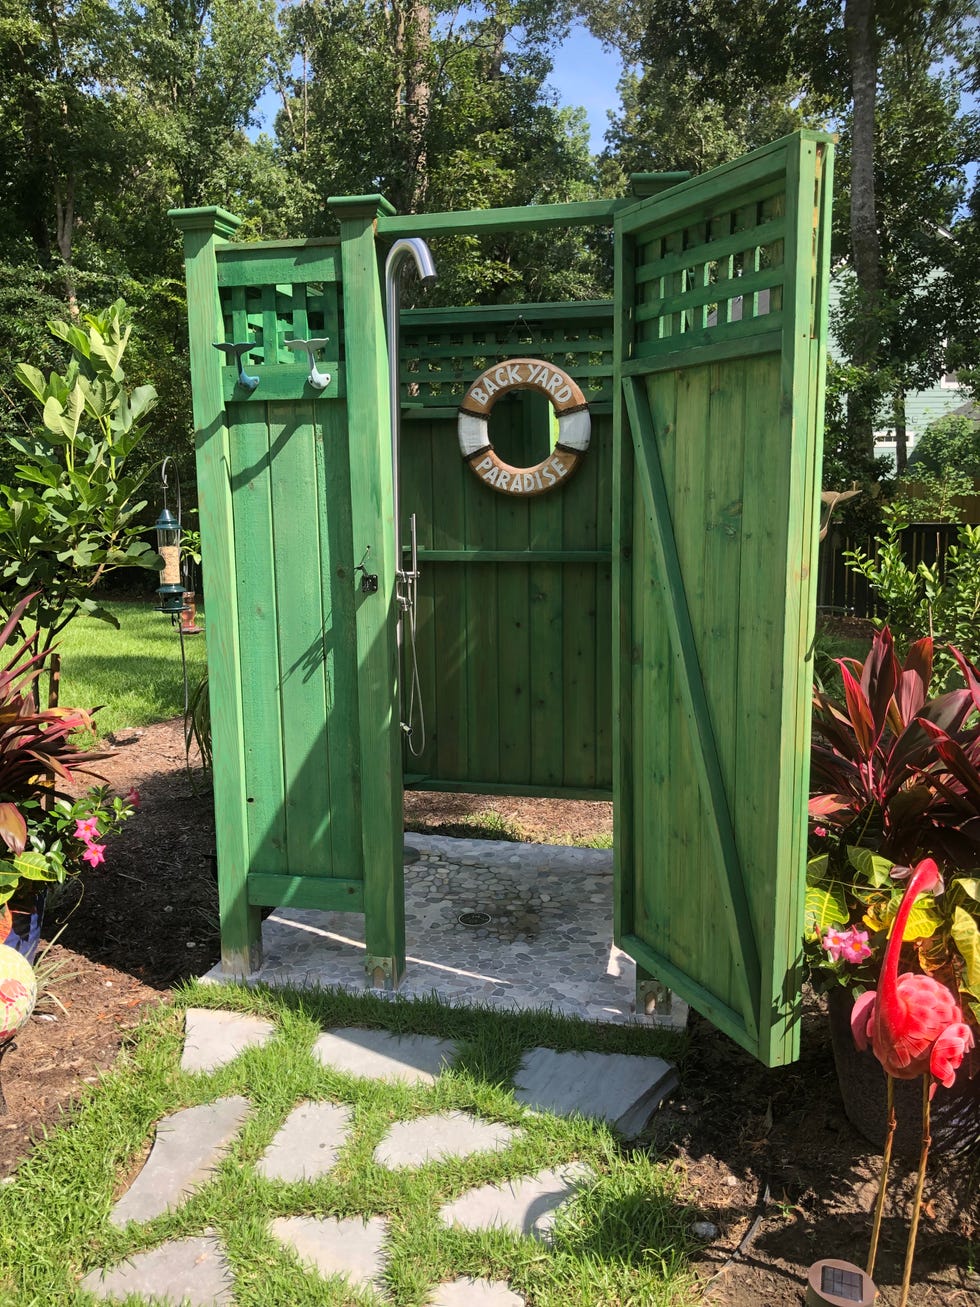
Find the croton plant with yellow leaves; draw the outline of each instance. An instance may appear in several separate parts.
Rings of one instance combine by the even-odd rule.
[[[927,636],[912,645],[903,663],[897,658],[887,626],[877,633],[866,661],[838,659],[843,685],[843,703],[822,692],[815,693],[810,782],[810,856],[807,872],[805,952],[814,978],[826,985],[841,984],[857,992],[876,987],[889,929],[896,916],[909,867],[926,855],[935,858],[942,870],[942,888],[918,898],[904,932],[903,967],[933,976],[956,994],[967,1018],[980,1029],[980,671],[956,649],[950,648],[965,684],[931,698],[933,643]]]

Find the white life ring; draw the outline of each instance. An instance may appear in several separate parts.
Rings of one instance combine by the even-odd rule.
[[[591,429],[589,409],[582,391],[567,373],[551,364],[537,359],[517,358],[488,368],[470,386],[459,409],[458,436],[462,456],[482,482],[499,493],[534,496],[545,493],[563,482],[578,466],[589,446]],[[489,414],[496,400],[503,394],[516,389],[529,389],[547,396],[558,416],[558,442],[550,455],[534,467],[518,468],[503,462],[494,451],[489,436]]]

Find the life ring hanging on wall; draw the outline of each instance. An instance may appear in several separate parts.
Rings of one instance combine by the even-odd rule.
[[[537,359],[518,358],[487,368],[470,386],[459,409],[458,436],[462,456],[482,482],[499,493],[533,496],[543,494],[563,483],[581,461],[590,443],[591,423],[588,405],[580,388],[568,374],[551,364]],[[549,399],[558,417],[559,434],[556,446],[550,455],[533,467],[519,468],[503,462],[495,453],[489,437],[489,415],[497,398],[517,388],[536,391]]]

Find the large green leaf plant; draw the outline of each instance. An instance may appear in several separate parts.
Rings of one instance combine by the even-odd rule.
[[[129,308],[119,299],[105,311],[85,314],[78,323],[50,322],[50,333],[69,349],[67,370],[47,376],[29,363],[19,363],[13,371],[40,409],[40,426],[22,434],[8,435],[7,441],[17,457],[17,482],[0,486],[0,612],[9,616],[25,591],[36,595],[16,624],[21,636],[37,631],[37,649],[50,668],[48,703],[57,703],[56,656],[52,655],[52,641],[80,613],[119,625],[96,597],[97,588],[109,572],[122,567],[160,568],[162,561],[143,537],[141,486],[145,478],[126,475],[126,461],[144,434],[158,395],[151,385],[128,386],[123,361],[132,330]]]
[[[843,986],[857,993],[876,987],[889,934],[903,896],[909,867],[924,856],[934,857],[942,869],[944,886],[918,897],[904,929],[905,967],[937,978],[956,994],[968,1021],[980,1029],[980,724],[980,670],[955,647],[949,651],[965,685],[932,697],[933,641],[926,636],[913,643],[903,664],[898,661],[887,626],[877,633],[866,661],[838,660],[844,691],[842,702],[821,691],[815,692],[810,777],[810,853],[806,881],[804,950],[813,979],[823,987]]]

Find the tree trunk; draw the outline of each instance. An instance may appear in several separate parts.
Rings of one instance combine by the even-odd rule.
[[[61,656],[57,651],[51,650],[48,655],[48,700],[47,705],[49,709],[58,707],[60,703],[61,675]]]
[[[75,178],[74,173],[69,173],[66,179],[64,190],[62,190],[59,178],[55,174],[53,183],[56,213],[56,240],[61,259],[66,301],[71,319],[76,321],[79,316],[74,268],[72,263],[74,226]]]
[[[427,187],[427,137],[431,88],[429,82],[429,54],[431,42],[431,22],[429,5],[421,0],[410,0],[404,28],[405,78],[405,112],[407,116],[409,151],[409,204],[411,212],[423,211]]]
[[[908,456],[906,406],[906,394],[903,388],[895,392],[893,399],[893,420],[895,433],[896,455],[896,468],[898,475],[902,475],[907,468]]]
[[[844,16],[852,96],[850,227],[851,258],[859,291],[859,322],[855,337],[855,363],[865,368],[872,365],[878,350],[879,333],[878,318],[882,279],[881,258],[876,209],[875,165],[875,121],[878,66],[878,44],[875,17],[875,0],[845,0]],[[868,453],[873,453],[873,418],[865,409],[849,406],[849,417],[858,426]]]

